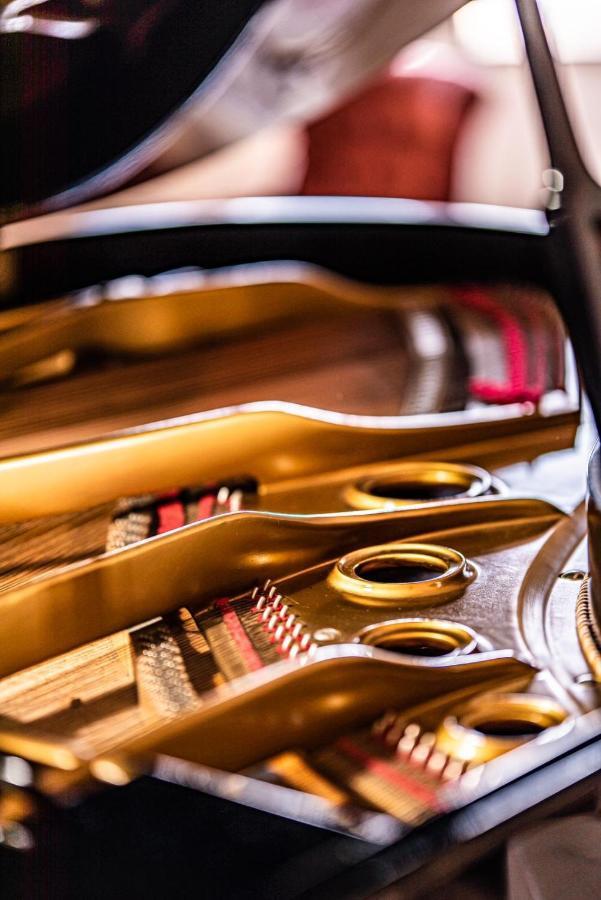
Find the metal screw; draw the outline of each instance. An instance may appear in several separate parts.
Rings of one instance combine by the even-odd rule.
[[[595,684],[596,680],[592,674],[587,672],[579,675],[574,679],[575,683],[580,685],[583,684]]]
[[[334,642],[340,640],[341,636],[340,631],[332,627],[326,627],[317,630],[313,635],[314,640],[323,643]]]

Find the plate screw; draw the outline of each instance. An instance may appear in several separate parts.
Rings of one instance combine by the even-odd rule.
[[[326,643],[338,641],[341,637],[340,631],[332,627],[325,627],[314,632],[313,639],[321,643]]]
[[[563,579],[573,581],[581,581],[585,579],[586,575],[585,571],[579,570],[567,570],[563,572],[557,577]]]
[[[577,676],[574,680],[576,684],[595,684],[596,680],[592,674],[587,672]]]

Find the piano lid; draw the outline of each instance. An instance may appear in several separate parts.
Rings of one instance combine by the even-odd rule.
[[[66,206],[113,189],[140,171],[173,136],[179,112],[192,100],[201,110],[224,102],[224,111],[244,108],[246,131],[263,126],[267,120],[297,114],[306,95],[316,105],[326,106],[392,57],[401,46],[437,24],[466,1],[462,0],[260,0],[128,0],[0,0],[0,221],[23,218],[45,210]]]

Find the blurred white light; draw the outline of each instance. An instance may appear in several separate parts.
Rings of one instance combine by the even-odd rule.
[[[519,65],[523,59],[523,43],[513,0],[473,0],[453,15],[453,25],[456,38],[467,54],[476,62],[483,65]],[[572,64],[601,63],[601,0],[538,0],[555,56],[562,63]]]
[[[547,29],[553,37],[555,51],[560,62],[566,64],[601,63],[601,0],[541,0],[541,5]]]
[[[523,57],[523,43],[513,0],[473,0],[453,15],[453,25],[458,42],[470,57],[476,62],[483,65],[518,65]]]

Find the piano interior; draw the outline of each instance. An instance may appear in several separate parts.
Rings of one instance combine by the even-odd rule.
[[[10,185],[0,182],[0,209],[8,238],[0,263],[0,543],[0,874],[14,897],[57,879],[59,898],[118,896],[130,882],[133,896],[276,897],[449,897],[497,900],[531,870],[528,858],[493,885],[504,849],[526,826],[583,813],[598,827],[601,649],[601,603],[598,597],[601,491],[600,452],[590,457],[601,416],[598,303],[600,191],[580,157],[535,0],[516,0],[549,148],[544,211],[454,201],[450,157],[479,91],[459,75],[433,86],[412,73],[411,52],[379,78],[374,75],[409,40],[453,14],[461,0],[424,4],[324,2],[320,15],[304,0],[221,5],[141,1],[121,11],[112,4],[7,3],[0,14],[0,51],[8,41],[15,88],[1,94]],[[280,196],[142,202],[150,189],[169,192],[168,159],[195,149],[213,178],[255,129],[264,152],[280,112],[286,138],[307,151],[305,179]],[[397,79],[416,100],[380,119],[407,136],[398,159],[376,129],[363,136],[356,110],[368,121]],[[177,113],[191,143],[161,144]],[[105,193],[129,182],[121,208]],[[358,196],[343,196],[354,164]],[[198,104],[195,137],[187,104]],[[597,838],[577,858],[591,861]],[[396,184],[387,198],[374,185]]]

